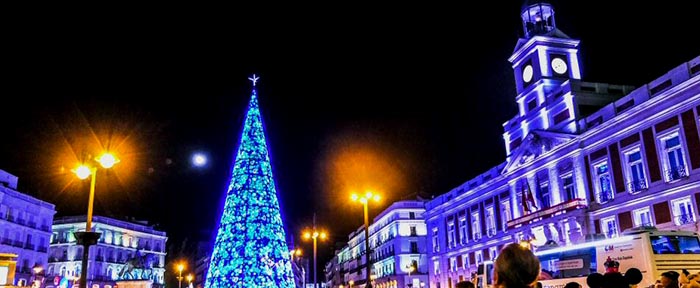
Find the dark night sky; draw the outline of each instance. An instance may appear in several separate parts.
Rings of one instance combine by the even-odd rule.
[[[197,7],[179,6],[108,9],[90,13],[28,13],[5,27],[1,111],[0,168],[20,177],[20,190],[56,204],[58,215],[80,214],[85,212],[87,184],[69,180],[72,162],[100,145],[121,150],[123,162],[114,170],[97,176],[96,214],[129,215],[159,223],[175,244],[184,238],[207,235],[216,223],[250,91],[249,74],[261,74],[259,95],[287,231],[298,236],[303,227],[310,224],[313,211],[318,213],[319,224],[329,228],[334,240],[342,240],[361,223],[361,207],[347,202],[346,184],[365,179],[386,195],[381,207],[372,207],[373,215],[391,201],[417,193],[439,195],[503,161],[502,124],[516,113],[513,73],[507,60],[522,30],[519,18],[521,1],[491,1],[479,7],[434,5],[354,6],[221,7]],[[697,33],[698,21],[691,1],[665,1],[651,6],[638,1],[627,7],[605,6],[603,1],[569,1],[555,4],[558,27],[573,38],[580,39],[583,80],[640,86],[700,54]],[[208,168],[200,171],[189,166],[188,159],[194,150],[208,151],[212,161]],[[365,167],[350,160],[357,153]]]

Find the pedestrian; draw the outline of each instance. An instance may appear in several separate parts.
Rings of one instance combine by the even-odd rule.
[[[494,288],[534,288],[540,272],[540,263],[537,257],[528,249],[516,243],[513,243],[506,246],[500,253],[494,264]]]

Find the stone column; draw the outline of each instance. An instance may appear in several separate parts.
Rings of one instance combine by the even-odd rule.
[[[556,165],[552,165],[552,166],[548,168],[549,180],[549,185],[550,193],[552,201],[552,206],[556,205],[562,202],[561,189],[561,185],[558,171]]]
[[[581,150],[580,153],[574,156],[573,159],[574,177],[576,193],[577,197],[586,200],[588,195],[587,190],[587,174],[589,170],[587,166],[586,168],[585,166],[584,156]],[[588,199],[588,201],[595,201],[595,199]]]
[[[530,190],[534,201],[536,203],[537,209],[533,209],[536,211],[542,210],[542,204],[537,198],[539,187],[535,178],[535,175],[528,175],[530,176],[526,176],[527,184],[528,182]],[[530,207],[531,211],[533,211],[532,207]]]
[[[518,199],[516,182],[511,182],[510,184],[509,182],[510,190],[511,210],[513,219],[516,219],[522,216],[520,205],[518,205]]]

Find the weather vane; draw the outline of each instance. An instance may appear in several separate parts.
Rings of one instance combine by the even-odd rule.
[[[250,79],[253,83],[254,88],[256,86],[256,82],[261,78],[259,77],[257,77],[254,73],[251,78],[250,76],[248,79],[249,81]]]

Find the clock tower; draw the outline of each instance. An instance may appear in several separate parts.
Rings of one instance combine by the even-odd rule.
[[[546,1],[526,1],[522,7],[520,15],[522,21],[524,36],[518,40],[512,55],[508,60],[512,63],[516,86],[516,101],[518,105],[518,115],[504,124],[504,138],[508,156],[533,130],[543,130],[570,133],[577,133],[575,125],[566,126],[565,122],[573,122],[576,118],[574,105],[571,93],[564,95],[556,94],[562,90],[562,85],[581,79],[578,54],[579,40],[572,39],[556,27],[554,7]]]

